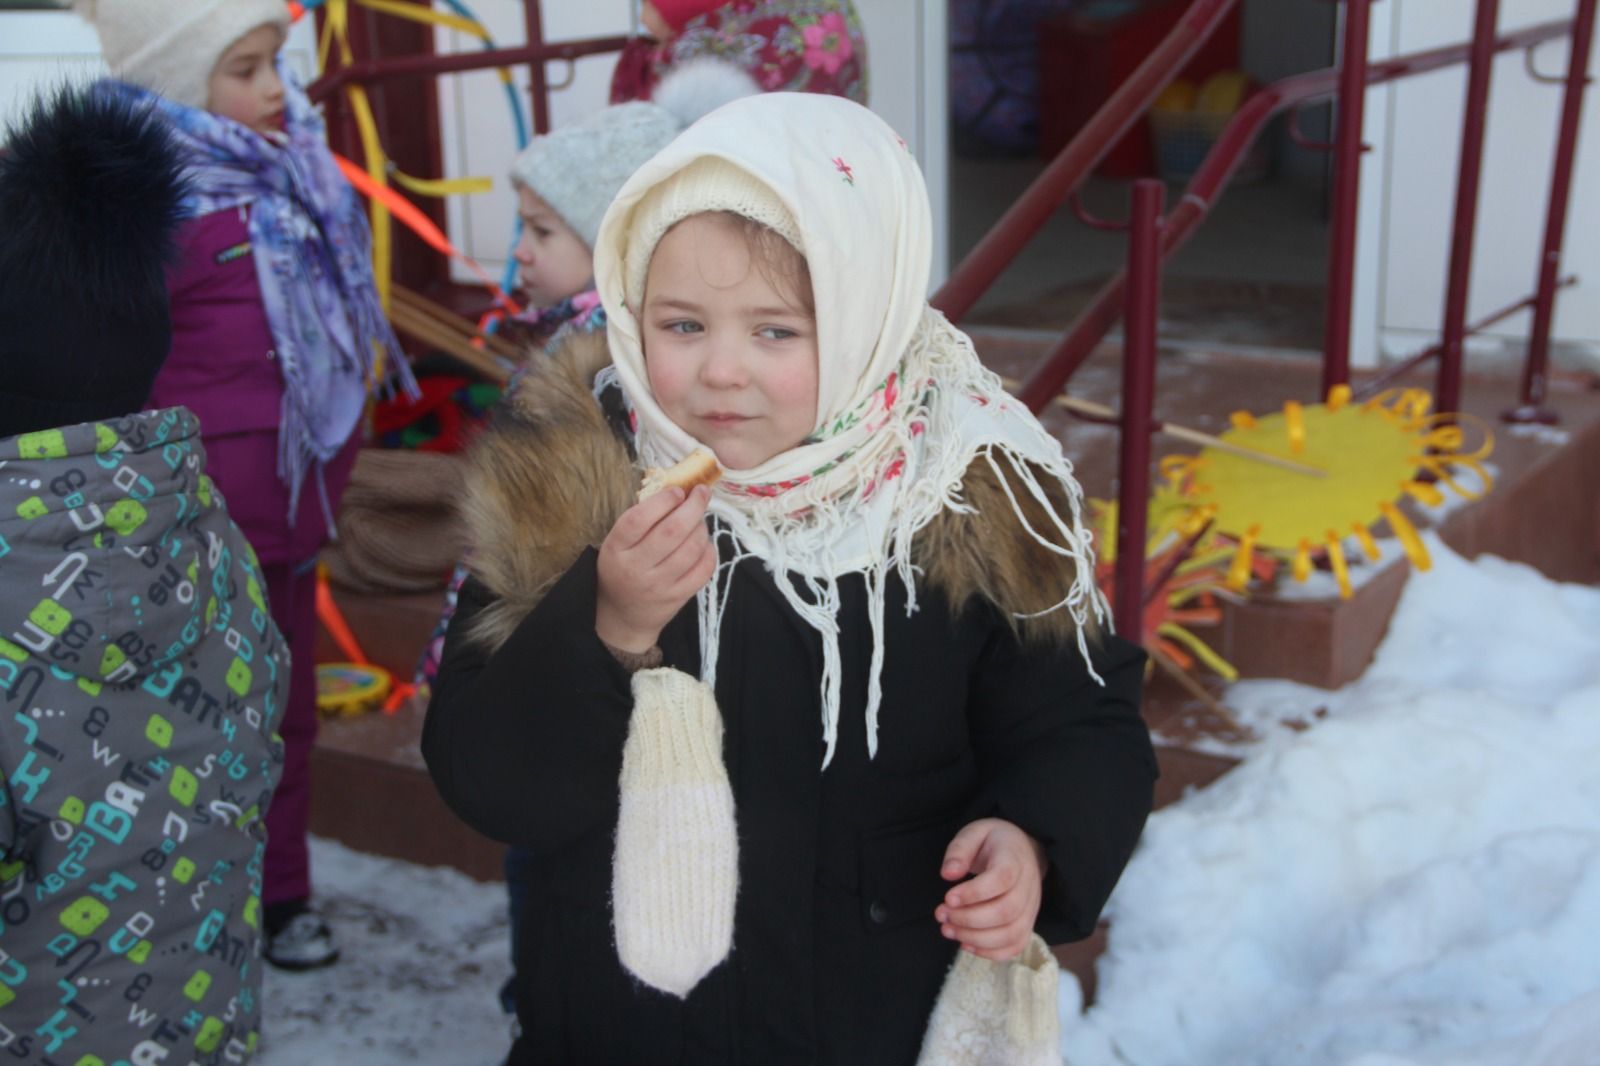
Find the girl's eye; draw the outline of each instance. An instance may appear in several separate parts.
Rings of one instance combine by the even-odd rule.
[[[764,339],[774,341],[782,341],[799,336],[796,331],[782,327],[768,326],[759,330],[758,335]]]
[[[547,239],[552,235],[552,231],[546,228],[539,227],[535,227],[533,232],[541,240]]]
[[[664,324],[663,328],[669,332],[681,334],[691,334],[703,332],[704,327],[701,323],[691,320],[678,320]]]

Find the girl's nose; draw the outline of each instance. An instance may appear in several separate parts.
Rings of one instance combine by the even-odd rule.
[[[717,388],[732,388],[741,387],[748,382],[743,352],[740,345],[730,338],[714,336],[708,339],[705,358],[701,365],[700,377],[707,386]]]
[[[525,230],[517,241],[514,251],[514,257],[518,263],[524,266],[528,266],[532,264],[534,258],[531,237]]]

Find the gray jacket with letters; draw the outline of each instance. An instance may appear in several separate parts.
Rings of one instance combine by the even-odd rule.
[[[0,1062],[234,1064],[250,1059],[258,1039],[260,1011],[260,893],[265,811],[282,768],[275,728],[287,687],[289,652],[268,614],[255,557],[207,476],[196,417],[184,408],[0,439],[0,969]]]

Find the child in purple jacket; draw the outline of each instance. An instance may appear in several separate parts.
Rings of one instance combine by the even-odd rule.
[[[332,535],[334,514],[354,461],[369,386],[387,365],[411,388],[404,358],[378,302],[370,260],[370,237],[358,201],[327,150],[323,122],[278,59],[290,22],[284,0],[198,0],[179,6],[163,0],[80,0],[76,8],[94,24],[115,80],[101,90],[150,101],[167,116],[184,153],[193,219],[180,237],[181,261],[169,276],[173,349],[150,395],[152,406],[185,404],[199,416],[212,475],[261,561],[273,616],[290,644],[293,657],[290,694],[280,728],[286,756],[283,778],[270,810],[263,894],[267,960],[285,969],[304,969],[333,963],[338,953],[326,924],[312,908],[307,840],[309,756],[316,732],[314,570],[317,553]]]

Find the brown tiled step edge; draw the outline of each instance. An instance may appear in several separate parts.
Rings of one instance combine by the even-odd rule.
[[[429,777],[418,750],[424,711],[419,701],[412,701],[391,716],[376,711],[350,718],[324,719],[312,758],[311,831],[365,853],[383,855],[426,866],[451,866],[482,882],[503,879],[502,862],[505,846],[490,840],[465,825],[447,808]]]
[[[479,880],[501,880],[504,846],[480,835],[460,821],[444,804],[428,775],[419,748],[425,707],[413,700],[391,715],[376,711],[348,718],[323,718],[312,756],[311,831],[363,852],[384,855],[428,866],[449,865]],[[333,587],[333,597],[369,660],[389,670],[399,679],[409,679],[440,615],[444,592],[380,596],[355,594]],[[317,661],[338,661],[345,657],[325,631],[318,634]]]

